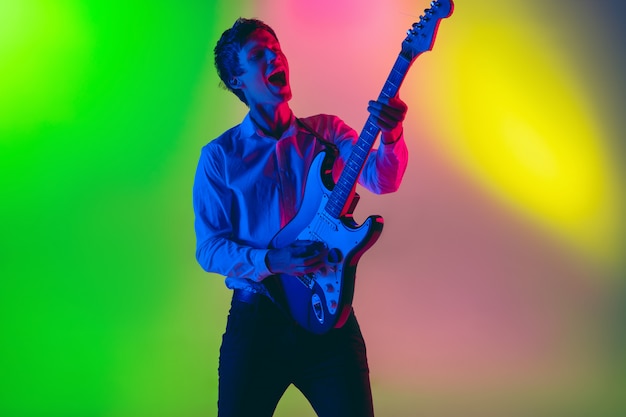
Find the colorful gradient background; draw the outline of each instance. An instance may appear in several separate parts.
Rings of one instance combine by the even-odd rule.
[[[246,107],[220,87],[212,65],[212,48],[222,31],[240,16],[259,17],[275,27],[291,65],[296,114],[335,113],[359,130],[366,118],[366,101],[377,96],[408,28],[429,4],[425,1],[377,0],[152,1],[0,0],[0,414],[9,417],[189,417],[215,415],[218,351],[230,297],[221,277],[205,274],[195,262],[191,187],[200,147],[244,117]],[[457,0],[454,16],[442,22],[434,50],[419,57],[400,93],[411,109],[404,127],[412,159],[400,192],[386,196],[363,195],[355,217],[377,213],[386,217],[386,232],[360,263],[355,305],[368,346],[376,410],[380,416],[626,416],[626,285],[624,207],[625,55],[624,1]],[[277,409],[276,416],[313,416],[302,394],[291,388]]]

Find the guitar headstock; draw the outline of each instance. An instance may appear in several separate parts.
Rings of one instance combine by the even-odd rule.
[[[431,2],[430,7],[424,11],[424,15],[420,16],[419,22],[415,22],[407,32],[407,36],[402,45],[402,50],[401,54],[411,62],[415,59],[422,53],[431,50],[433,45],[438,27],[441,19],[449,17],[453,11],[454,5],[452,0],[436,0]]]

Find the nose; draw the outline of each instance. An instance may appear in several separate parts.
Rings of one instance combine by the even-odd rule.
[[[275,58],[276,60],[278,54],[271,49],[268,49],[267,52],[268,61],[271,62],[275,61]]]

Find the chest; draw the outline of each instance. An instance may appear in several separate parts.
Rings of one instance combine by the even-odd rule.
[[[226,175],[229,183],[233,188],[242,189],[250,187],[258,188],[261,184],[264,188],[278,187],[282,185],[296,186],[303,181],[304,176],[308,171],[315,156],[321,149],[318,141],[312,135],[299,133],[300,134],[278,140],[251,138],[239,141],[233,149],[232,153],[228,156],[229,162],[225,165],[228,171]]]

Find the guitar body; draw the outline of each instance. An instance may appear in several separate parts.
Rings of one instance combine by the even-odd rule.
[[[286,246],[297,240],[310,240],[324,242],[329,249],[328,265],[316,273],[299,276],[281,274],[277,276],[280,283],[280,293],[274,295],[287,309],[296,322],[312,333],[323,334],[335,327],[342,327],[351,312],[357,263],[363,253],[374,244],[382,232],[383,220],[381,216],[369,216],[362,225],[357,225],[351,215],[358,199],[356,195],[347,214],[338,218],[332,216],[324,209],[331,193],[329,186],[332,182],[327,169],[331,159],[325,152],[321,152],[314,160],[308,173],[301,208],[293,219],[272,239],[271,247],[278,248]]]

